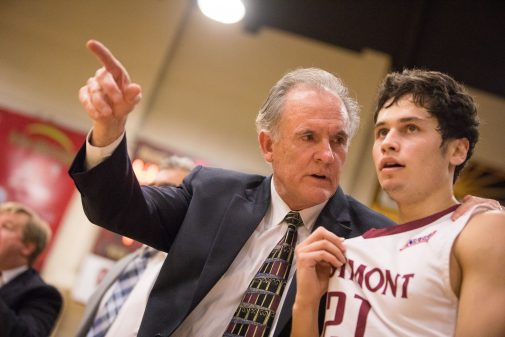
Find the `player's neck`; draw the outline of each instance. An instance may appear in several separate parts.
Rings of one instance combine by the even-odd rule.
[[[458,202],[452,193],[449,195],[432,195],[428,197],[421,200],[410,202],[398,202],[399,216],[399,223],[401,224],[426,217],[431,215],[442,211],[458,203]]]

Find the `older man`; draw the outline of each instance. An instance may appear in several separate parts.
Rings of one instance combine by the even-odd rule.
[[[212,168],[198,167],[189,174],[179,188],[143,188],[138,185],[127,156],[124,126],[128,115],[141,98],[141,86],[131,82],[125,69],[103,45],[96,41],[89,41],[88,48],[96,54],[103,65],[80,91],[80,99],[93,123],[93,128],[85,145],[78,154],[69,172],[81,193],[85,211],[90,221],[169,253],[150,296],[138,336],[288,336],[295,289],[292,264],[293,246],[308,237],[321,238],[326,234],[315,228],[323,226],[340,237],[357,236],[372,227],[392,226],[391,221],[369,209],[344,193],[339,187],[339,180],[351,137],[358,126],[358,107],[338,78],[320,69],[299,69],[285,75],[272,89],[257,118],[258,139],[263,156],[272,166],[273,175],[268,177]],[[328,245],[331,253],[344,260],[338,248]]]

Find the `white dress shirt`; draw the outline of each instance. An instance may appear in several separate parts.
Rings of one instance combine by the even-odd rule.
[[[284,217],[290,210],[278,194],[272,178],[271,185],[271,202],[264,217],[228,269],[209,292],[181,324],[171,336],[176,337],[217,337],[223,335],[249,284],[275,245],[280,241],[287,229],[287,223],[283,222]],[[88,169],[97,165],[112,153],[124,136],[124,132],[121,137],[107,147],[99,148],[92,146],[88,141],[86,145],[86,164]],[[300,211],[304,223],[303,227],[298,228],[298,243],[307,238],[310,234],[316,220],[326,202]],[[295,271],[295,260],[293,263],[283,296],[279,305],[269,336],[273,336],[280,312]],[[115,336],[129,336],[125,334]]]

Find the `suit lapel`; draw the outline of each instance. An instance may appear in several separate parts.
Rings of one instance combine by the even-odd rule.
[[[353,226],[349,212],[350,207],[348,201],[340,187],[338,188],[334,196],[329,201],[318,218],[314,226],[313,231],[318,227],[322,226],[340,237],[348,238],[352,230],[352,226]]]
[[[171,323],[162,332],[162,336],[170,336],[179,325],[212,288],[228,268],[265,215],[270,202],[270,184],[271,178],[264,180],[254,188],[248,189],[242,194],[236,194],[229,203],[217,230],[217,234],[208,251],[202,270],[199,274],[195,287],[186,285],[183,293],[179,292],[176,301],[178,310],[167,312],[167,318]],[[146,312],[155,299],[156,284],[171,284],[172,279],[167,279],[161,272],[151,293]],[[164,287],[159,290],[158,298],[174,296],[171,289]],[[168,256],[164,266],[171,263],[178,263],[170,259],[172,250]],[[186,302],[185,296],[190,296],[191,300]],[[146,324],[144,319],[141,326]],[[141,332],[138,336],[144,336]],[[173,315],[168,318],[169,314]]]
[[[201,274],[190,311],[196,306],[210,290],[229,267],[263,218],[268,208],[270,201],[270,179],[265,179],[257,188],[246,190],[245,195],[235,195],[228,207],[224,215],[217,234]]]

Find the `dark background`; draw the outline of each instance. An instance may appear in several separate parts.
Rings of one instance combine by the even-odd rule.
[[[441,71],[449,74],[466,85],[505,97],[505,1],[475,1],[465,0],[459,1],[437,0],[302,0],[243,0],[247,9],[245,20],[247,29],[253,33],[265,26],[273,27],[349,49],[359,51],[365,48],[371,48],[391,55],[393,70],[416,67]]]

